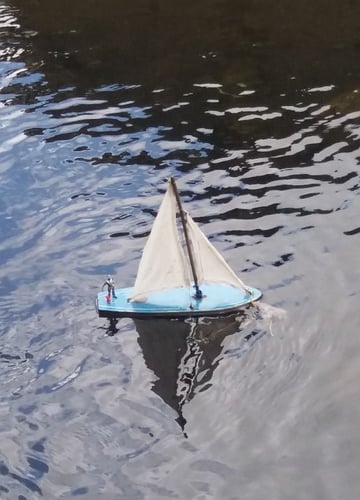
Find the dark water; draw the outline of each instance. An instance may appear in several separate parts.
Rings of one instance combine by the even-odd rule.
[[[360,494],[359,379],[359,190],[360,123],[359,8],[358,2],[256,2],[150,2],[9,0],[0,4],[0,371],[2,386],[0,398],[0,498],[173,499],[316,500],[358,499]],[[264,291],[263,305],[231,318],[193,322],[122,320],[112,326],[96,316],[93,301],[106,273],[113,273],[118,285],[132,285],[141,252],[169,175],[174,175],[187,208],[244,281]]]

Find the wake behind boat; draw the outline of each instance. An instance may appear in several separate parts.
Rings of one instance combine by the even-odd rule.
[[[235,273],[182,206],[174,178],[170,178],[167,189],[143,252],[134,286],[129,288],[112,289],[108,284],[108,292],[100,292],[97,297],[97,309],[100,317],[165,317],[218,316],[231,313],[261,298],[262,293],[257,289],[246,285]],[[181,221],[177,223],[177,215]]]

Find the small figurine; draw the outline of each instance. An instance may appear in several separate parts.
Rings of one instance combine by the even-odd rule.
[[[115,294],[115,284],[113,278],[109,275],[108,274],[107,278],[102,286],[102,291],[106,285],[107,286],[108,294],[109,300],[111,296],[115,299],[118,297]]]

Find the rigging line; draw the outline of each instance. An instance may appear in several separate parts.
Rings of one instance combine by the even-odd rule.
[[[196,291],[195,296],[197,298],[202,298],[202,293],[199,287],[197,275],[195,267],[195,264],[190,243],[189,237],[187,229],[185,217],[181,202],[175,181],[174,177],[170,177],[170,182],[173,189],[179,210],[182,225],[184,233],[186,246],[189,258],[192,274],[193,275],[195,291]]]

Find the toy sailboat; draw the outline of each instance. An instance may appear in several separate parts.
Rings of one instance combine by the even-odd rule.
[[[115,289],[115,297],[110,298],[107,292],[99,292],[96,302],[99,317],[132,317],[136,318],[157,317],[168,317],[219,316],[231,313],[261,298],[262,293],[258,289],[245,285],[235,273],[182,206],[174,178],[170,178],[168,186],[143,252],[134,287]]]

